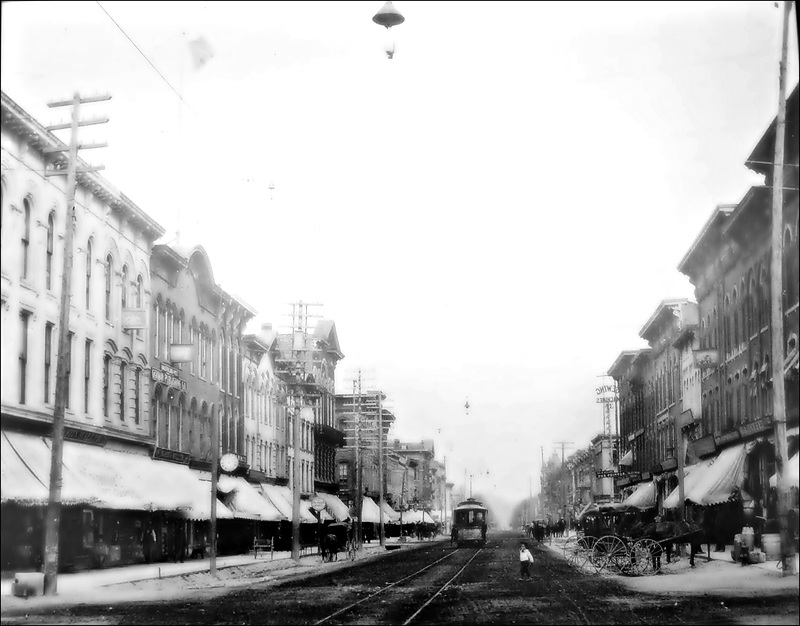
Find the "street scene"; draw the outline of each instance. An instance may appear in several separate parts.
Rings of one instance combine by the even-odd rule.
[[[800,345],[800,101],[796,2],[161,2],[32,0],[2,3],[2,285],[0,453],[1,624],[800,624]]]

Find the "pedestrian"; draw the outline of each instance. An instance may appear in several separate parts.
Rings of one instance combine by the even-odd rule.
[[[454,525],[453,524],[451,531],[451,538],[450,545],[455,545],[458,541],[458,528]]]
[[[530,565],[535,561],[525,542],[520,543],[519,557],[520,561],[520,576],[519,580],[523,580],[526,579],[531,580]]]

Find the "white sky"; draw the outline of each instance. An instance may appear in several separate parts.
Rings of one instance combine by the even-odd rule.
[[[105,177],[166,228],[171,239],[179,228],[182,243],[201,243],[209,253],[217,282],[259,310],[258,323],[286,324],[290,301],[319,302],[324,316],[335,320],[345,358],[340,367],[343,383],[359,366],[389,394],[398,419],[394,435],[403,439],[434,438],[439,459],[447,455],[448,477],[462,484],[465,470],[476,475],[473,488],[515,502],[538,488],[541,451],[548,457],[560,440],[582,447],[603,427],[594,389],[620,351],[644,346],[637,333],[663,298],[692,296],[691,285],[675,269],[717,203],[737,202],[756,179],[742,164],[777,111],[781,11],[771,2],[395,2],[407,21],[392,30],[398,51],[391,61],[382,51],[387,32],[370,20],[384,2],[4,2],[2,6],[2,90],[45,125],[66,119],[67,109],[47,109],[47,101],[110,92],[113,101],[84,107],[85,116],[110,115],[111,123],[82,130],[84,140],[109,141],[110,148],[82,155],[87,161],[106,165]],[[216,53],[200,71],[192,68],[187,43],[201,35]],[[793,16],[788,89],[796,84],[797,50]],[[159,76],[119,26],[164,76]]]

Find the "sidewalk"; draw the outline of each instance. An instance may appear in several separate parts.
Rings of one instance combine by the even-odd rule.
[[[800,588],[799,559],[795,553],[795,576],[784,576],[776,561],[768,561],[744,566],[732,560],[730,554],[732,546],[726,546],[726,552],[712,552],[709,561],[706,552],[695,555],[695,567],[691,568],[688,556],[673,558],[673,562],[668,565],[663,557],[660,574],[647,576],[628,576],[604,573],[598,574],[592,570],[592,575],[614,576],[625,586],[634,591],[658,594],[739,596],[746,595],[782,595],[790,593],[797,594]],[[566,538],[556,538],[550,544],[546,539],[541,546],[564,558],[563,548]]]
[[[217,557],[217,578],[210,576],[210,559],[191,560],[180,563],[141,564],[58,575],[58,593],[54,596],[17,597],[12,595],[13,578],[0,582],[0,614],[18,613],[20,609],[129,601],[144,601],[164,597],[165,592],[174,596],[195,593],[199,590],[207,590],[211,593],[219,593],[231,587],[273,580],[293,575],[313,573],[323,568],[341,568],[350,563],[339,553],[339,560],[332,563],[322,563],[320,554],[302,556],[299,562],[291,560],[291,552],[283,551],[254,557],[252,552],[248,554]],[[355,562],[387,553],[378,541],[363,544]],[[401,544],[397,538],[386,538],[386,548],[391,549],[416,546],[431,542],[411,539]]]

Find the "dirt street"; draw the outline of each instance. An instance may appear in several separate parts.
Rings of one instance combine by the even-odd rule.
[[[534,563],[531,582],[519,580],[517,555],[520,536],[515,533],[492,535],[484,550],[465,548],[458,550],[438,541],[413,550],[400,549],[356,562],[288,569],[283,577],[245,568],[228,572],[210,588],[203,575],[108,588],[110,601],[56,608],[43,608],[36,614],[23,611],[5,615],[2,623],[124,624],[313,624],[323,620],[327,624],[579,624],[744,623],[798,624],[796,591],[742,596],[734,594],[691,596],[681,593],[647,593],[632,590],[618,578],[575,571],[550,550],[533,545]]]

